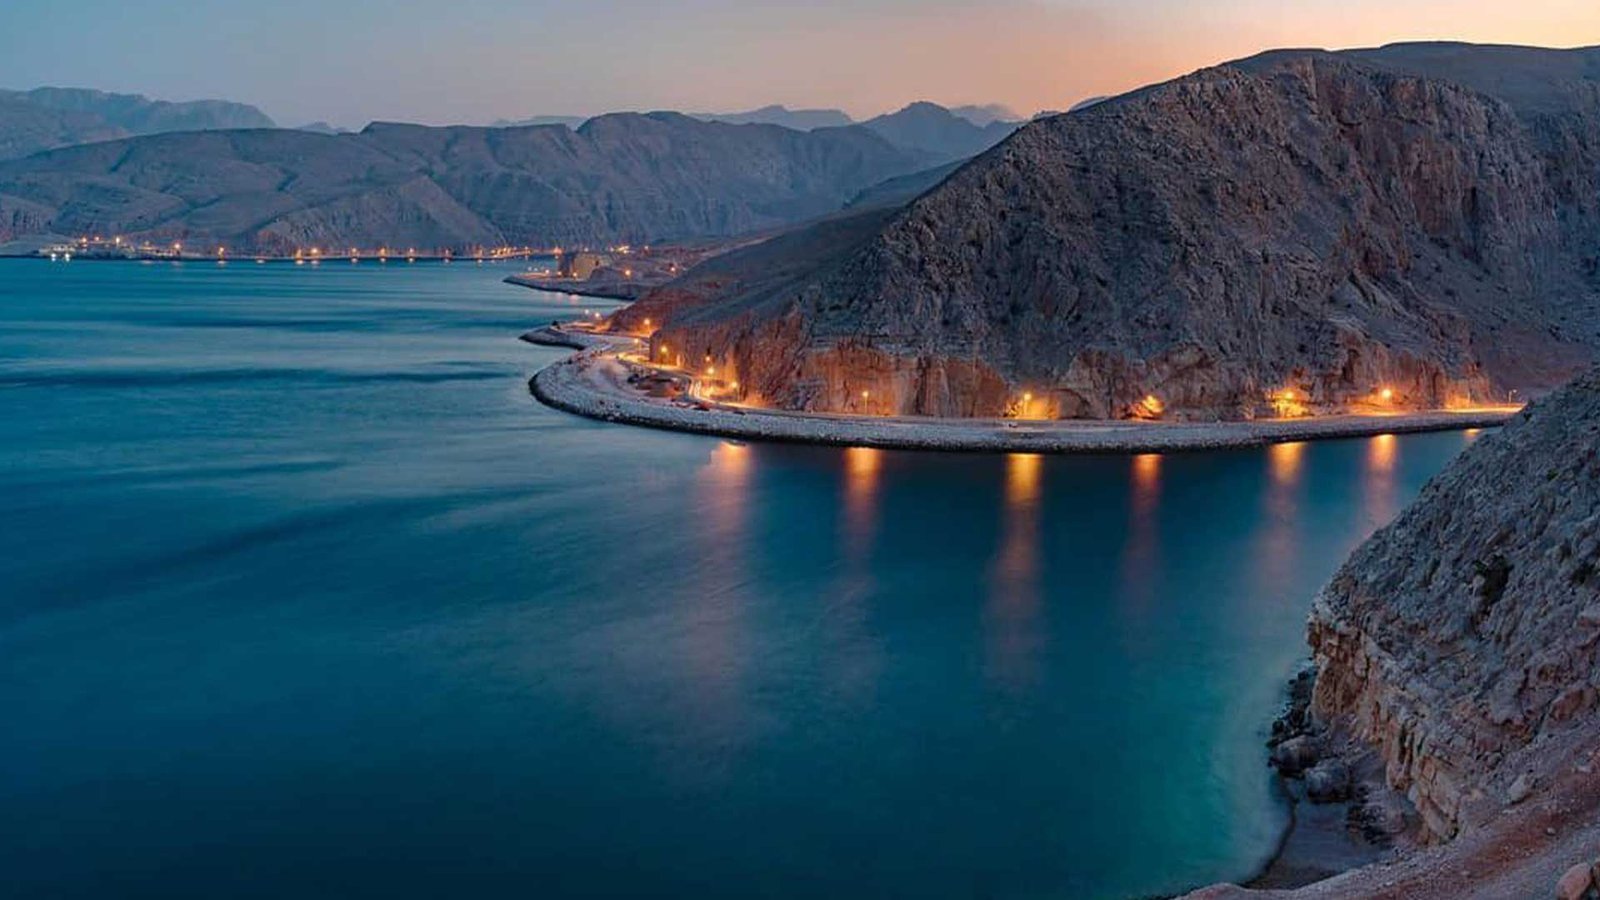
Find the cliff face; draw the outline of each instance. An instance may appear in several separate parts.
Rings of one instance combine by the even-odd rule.
[[[1379,748],[1390,785],[1408,794],[1432,838],[1447,838],[1487,820],[1575,761],[1558,752],[1565,737],[1593,735],[1600,684],[1600,376],[1598,369],[1530,408],[1502,432],[1481,439],[1427,486],[1416,503],[1358,550],[1316,599],[1309,634],[1319,672],[1311,709],[1318,718]]]
[[[1357,54],[1282,53],[1226,65],[1027,126],[913,202],[872,236],[821,264],[778,303],[727,292],[668,324],[658,338],[737,373],[748,399],[790,408],[955,415],[1120,416],[1245,417],[1271,412],[1284,397],[1313,410],[1361,405],[1389,388],[1394,406],[1434,406],[1499,399],[1510,389],[1557,385],[1588,364],[1600,339],[1600,285],[1592,236],[1600,226],[1600,76],[1591,73],[1598,51],[1529,51],[1531,61],[1456,46],[1446,65],[1411,47]],[[1501,71],[1477,85],[1427,75],[1430,68]]]
[[[332,245],[446,247],[504,244],[545,246],[650,241],[728,235],[790,223],[831,212],[867,186],[926,167],[928,156],[898,149],[862,128],[823,129],[807,134],[773,126],[710,124],[672,113],[597,116],[575,131],[562,126],[497,129],[374,124],[359,134],[325,135],[285,129],[168,134],[68,148],[0,165],[0,242],[17,235],[3,230],[8,222],[43,220],[43,229],[65,234],[97,233],[225,245],[242,252]]]

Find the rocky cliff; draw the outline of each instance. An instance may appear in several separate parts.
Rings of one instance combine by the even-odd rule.
[[[1007,141],[955,172],[858,243],[812,266],[813,274],[777,296],[726,291],[669,319],[656,339],[715,362],[752,402],[799,409],[949,415],[1236,417],[1369,406],[1425,407],[1482,402],[1561,383],[1592,361],[1600,341],[1600,280],[1594,236],[1600,226],[1600,51],[1405,45],[1355,53],[1281,52],[1214,68],[1023,127]]]
[[[1359,549],[1316,599],[1309,632],[1318,670],[1312,714],[1380,749],[1390,786],[1407,793],[1431,838],[1449,839],[1552,778],[1522,751],[1574,731],[1596,736],[1595,708],[1600,691],[1600,370],[1530,408],[1501,433],[1486,436],[1426,487],[1416,504]],[[1582,761],[1564,757],[1553,762],[1566,767]]]
[[[358,134],[326,135],[287,130],[221,131],[160,135],[73,147],[0,164],[0,242],[16,236],[17,223],[65,234],[101,233],[271,251],[314,246],[412,246],[429,248],[508,244],[541,246],[651,241],[729,235],[796,222],[836,210],[863,188],[928,166],[931,157],[895,147],[871,132],[858,127],[799,132],[775,126],[703,122],[673,113],[605,115],[589,120],[576,130],[554,126],[503,129],[374,124]]]

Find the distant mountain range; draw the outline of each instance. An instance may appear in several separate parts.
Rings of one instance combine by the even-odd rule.
[[[955,163],[988,149],[1016,128],[1001,107],[972,108],[967,114],[989,120],[983,125],[927,101],[856,124],[839,110],[789,110],[778,105],[738,114],[690,116],[670,112],[609,114],[589,119],[543,115],[493,128],[372,124],[356,135],[321,122],[283,130],[253,107],[219,101],[175,103],[90,91],[41,89],[0,95],[0,243],[31,235],[96,233],[225,244],[240,251],[377,243],[459,248],[507,243],[542,245],[716,237],[785,225],[854,205],[903,201],[948,175]]]
[[[376,123],[357,134],[328,135],[289,129],[171,133],[76,146],[0,163],[0,242],[31,234],[111,234],[205,245],[222,244],[238,252],[279,251],[305,247],[391,246],[442,247],[599,244],[731,235],[793,223],[835,211],[863,190],[890,178],[926,169],[940,160],[929,152],[899,147],[863,125],[801,132],[771,125],[729,125],[673,113],[625,114],[594,117],[575,130],[562,126],[512,128],[434,127]]]
[[[982,127],[944,107],[928,102],[916,102],[896,112],[866,120],[860,124],[898,146],[926,153],[944,163],[973,156],[990,148],[1011,134],[1020,123],[1012,121],[993,121]]]
[[[575,129],[582,125],[588,117],[577,116],[543,115],[514,120],[500,119],[492,123],[491,127],[528,127],[550,125],[560,125]]]
[[[732,124],[769,124],[804,131],[828,127],[843,127],[859,123],[847,113],[838,109],[791,109],[783,105],[774,104],[747,111],[728,113],[688,113],[695,118]],[[972,105],[949,108],[923,101],[907,106],[896,113],[886,114],[867,121],[890,120],[911,110],[927,107],[941,109],[981,129],[1000,123],[1021,123],[1025,118],[1002,104]],[[575,128],[582,124],[586,117],[546,115],[513,120],[501,119],[494,122],[492,127],[509,127],[560,124]]]
[[[141,95],[111,93],[87,89],[43,87],[27,91],[0,91],[0,159],[18,158],[43,150],[122,137],[180,131],[277,127],[271,119],[254,106],[219,100],[176,102],[153,100]]]
[[[806,131],[824,127],[841,127],[854,124],[854,120],[846,113],[837,109],[803,109],[793,110],[781,105],[770,105],[759,109],[738,113],[714,114],[694,114],[698,118],[735,124],[769,124]]]

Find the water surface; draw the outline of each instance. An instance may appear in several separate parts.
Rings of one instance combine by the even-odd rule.
[[[754,445],[595,423],[545,409],[528,397],[526,378],[560,353],[514,340],[527,327],[598,304],[501,285],[501,266],[219,266],[0,261],[0,866],[21,897],[415,896],[1130,897],[1246,875],[1269,854],[1287,815],[1273,792],[1260,741],[1304,650],[1303,623],[1312,595],[1353,545],[1394,513],[1470,439],[1444,433],[1172,456],[1057,458],[927,454]]]

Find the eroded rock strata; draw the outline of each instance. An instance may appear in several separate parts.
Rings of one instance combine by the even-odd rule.
[[[1573,759],[1530,757],[1525,751],[1567,735],[1600,739],[1594,715],[1600,682],[1600,372],[1592,372],[1529,411],[1501,433],[1484,438],[1426,488],[1415,504],[1358,550],[1316,600],[1309,630],[1318,670],[1312,715],[1379,749],[1389,785],[1405,793],[1420,815],[1425,838],[1444,841],[1527,798]]]
[[[1554,387],[1588,365],[1600,340],[1596,235],[1600,221],[1600,52],[1413,44],[1357,53],[1283,52],[1212,68],[1072,113],[1030,123],[846,248],[808,263],[809,272],[782,285],[731,283],[675,310],[654,339],[687,364],[714,366],[750,402],[802,410],[981,416],[1244,418],[1284,411],[1321,411],[1373,403],[1386,388],[1397,407],[1428,407],[1516,398],[1511,392]]]

